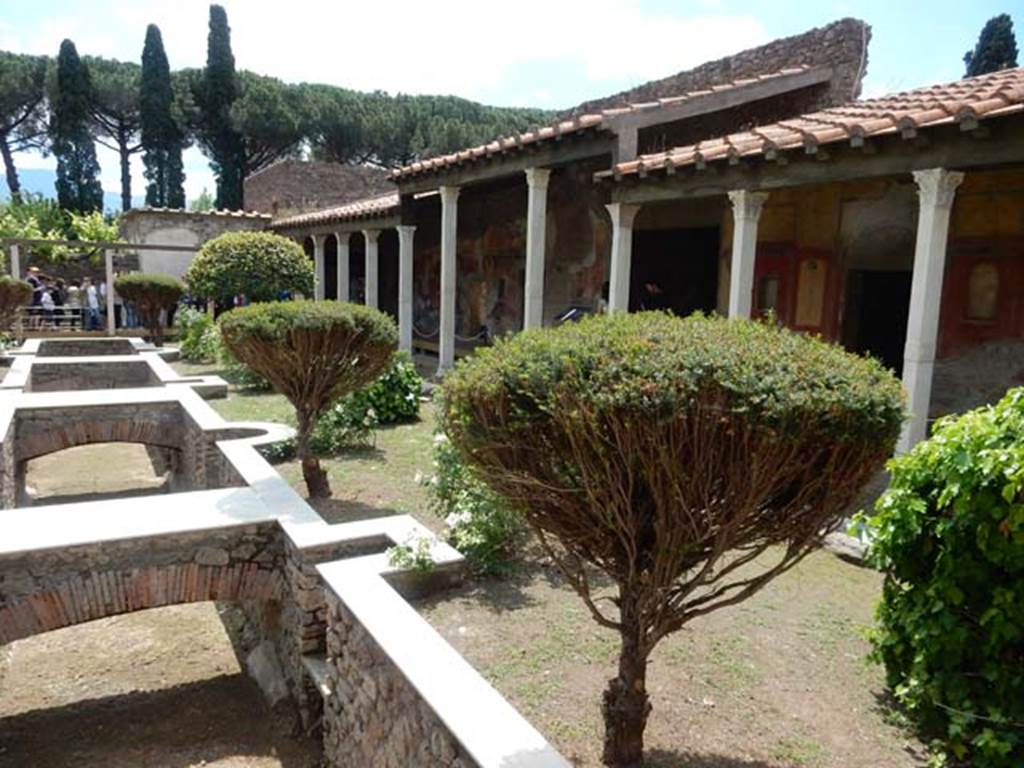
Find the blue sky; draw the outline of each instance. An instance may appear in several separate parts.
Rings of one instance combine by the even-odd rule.
[[[422,93],[450,93],[493,104],[563,108],[720,57],[850,15],[866,20],[873,28],[864,92],[871,96],[962,76],[962,54],[973,45],[985,20],[1003,11],[1012,14],[1020,42],[1024,45],[1024,0],[974,0],[970,2],[902,0],[821,1],[775,0],[770,3],[735,0],[522,0],[489,3],[476,0],[388,1],[290,0],[286,3],[257,0],[221,0],[228,12],[238,66],[291,81],[320,81],[353,88]],[[139,59],[146,23],[161,26],[172,67],[201,66],[205,59],[207,0],[0,0],[0,49],[54,55],[63,37],[74,39],[80,53],[132,60]],[[195,149],[187,154],[188,193],[191,198],[213,183],[204,159]],[[118,169],[113,154],[101,153],[104,188],[117,189]],[[50,167],[48,158],[20,156],[23,167]],[[141,168],[134,168],[136,190],[142,190]]]

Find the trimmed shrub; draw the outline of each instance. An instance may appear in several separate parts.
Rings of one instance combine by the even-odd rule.
[[[600,624],[620,634],[619,668],[604,694],[604,763],[618,767],[642,763],[643,733],[650,707],[646,689],[647,659],[659,640],[697,617],[741,601],[790,568],[820,544],[824,532],[839,522],[846,507],[892,452],[904,416],[901,384],[877,362],[852,355],[824,341],[757,322],[692,316],[683,320],[663,313],[598,315],[576,323],[507,337],[460,363],[442,384],[441,425],[462,458],[526,522]],[[611,604],[596,601],[591,580],[595,568],[616,585]]]
[[[180,281],[170,276],[160,274],[138,273],[132,273],[115,278],[114,287],[123,300],[133,303],[143,324],[149,333],[152,343],[162,347],[164,325],[162,318],[162,313],[171,314],[184,292],[184,287]]]
[[[335,401],[372,382],[389,367],[397,340],[397,329],[389,316],[371,307],[333,301],[295,301],[251,305],[230,311],[220,318],[219,323],[224,344],[238,360],[269,381],[277,391],[285,395],[295,408],[297,425],[296,449],[310,496],[330,496],[330,489],[326,474],[309,442],[317,420]]]
[[[476,476],[472,468],[461,461],[458,453],[444,434],[437,432],[434,439],[434,473],[420,480],[427,487],[432,511],[444,520],[449,530],[448,541],[465,556],[474,572],[480,575],[502,576],[510,572],[515,551],[526,535],[523,522],[505,501]]]
[[[27,282],[4,274],[0,279],[0,330],[8,333],[14,326],[20,309],[31,302],[33,291],[32,286]]]
[[[1011,390],[998,404],[937,422],[930,439],[889,463],[892,478],[889,490],[880,498],[868,523],[873,536],[870,558],[885,574],[883,596],[877,612],[879,626],[873,638],[873,657],[885,665],[889,686],[926,735],[937,739],[938,764],[946,756],[978,768],[1011,768],[1024,762],[1024,559],[1024,389]]]
[[[290,239],[268,232],[233,232],[223,234],[206,242],[202,247],[186,273],[185,279],[191,294],[204,299],[212,299],[222,304],[230,306],[234,297],[240,295],[253,302],[275,301],[298,294],[312,297],[314,285],[314,269],[312,263],[300,246]]]

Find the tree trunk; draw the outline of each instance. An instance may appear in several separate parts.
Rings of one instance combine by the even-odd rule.
[[[122,129],[119,136],[119,145],[121,180],[121,193],[122,211],[128,211],[132,208],[131,189],[130,154],[128,143],[129,138]]]
[[[643,765],[643,736],[651,706],[646,691],[646,669],[647,661],[642,642],[643,631],[635,611],[634,601],[620,591],[621,613],[621,643],[618,675],[609,681],[608,688],[604,691],[602,708],[605,724],[603,763],[610,768],[636,768]]]
[[[326,471],[322,468],[318,459],[314,454],[310,446],[310,438],[313,426],[313,419],[299,413],[296,439],[297,455],[300,461],[304,479],[310,498],[328,498],[332,495]]]
[[[16,204],[21,203],[21,191],[20,182],[13,159],[13,154],[10,149],[6,136],[0,138],[0,150],[5,168],[7,185],[8,185],[12,202]]]

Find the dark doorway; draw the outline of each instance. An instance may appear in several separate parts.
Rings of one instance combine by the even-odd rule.
[[[334,235],[325,236],[324,257],[324,298],[331,300],[337,299],[337,274],[338,270],[337,245],[337,241]]]
[[[907,271],[849,270],[847,277],[846,300],[843,329],[843,344],[849,349],[860,354],[873,356],[898,375],[902,375],[904,349],[906,338],[912,277],[912,273]]]
[[[717,227],[687,229],[639,231],[635,235],[631,273],[630,312],[646,309],[664,309],[685,317],[695,311],[712,312],[717,307],[720,233]]]

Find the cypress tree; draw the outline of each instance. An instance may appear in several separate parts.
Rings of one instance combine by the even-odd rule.
[[[965,75],[969,77],[1016,67],[1018,51],[1011,17],[1007,14],[1001,14],[990,19],[983,28],[975,48],[964,55],[966,70]]]
[[[53,100],[51,130],[52,149],[57,161],[57,176],[56,187],[59,205],[63,208],[83,213],[103,210],[103,193],[98,177],[100,169],[90,128],[92,98],[89,74],[72,41],[65,39],[61,45],[57,63],[56,90]]]
[[[218,5],[210,5],[207,63],[199,87],[198,101],[200,105],[203,140],[217,179],[216,204],[217,208],[243,209],[244,153],[244,140],[233,124],[231,110],[240,93],[230,41],[230,30],[224,8]]]
[[[140,110],[141,114],[141,141],[144,153],[144,174],[147,180],[146,202],[148,206],[179,208],[185,208],[184,179],[182,160],[183,134],[175,120],[172,111],[174,97],[169,66],[159,28],[151,23],[147,28],[142,58]]]

